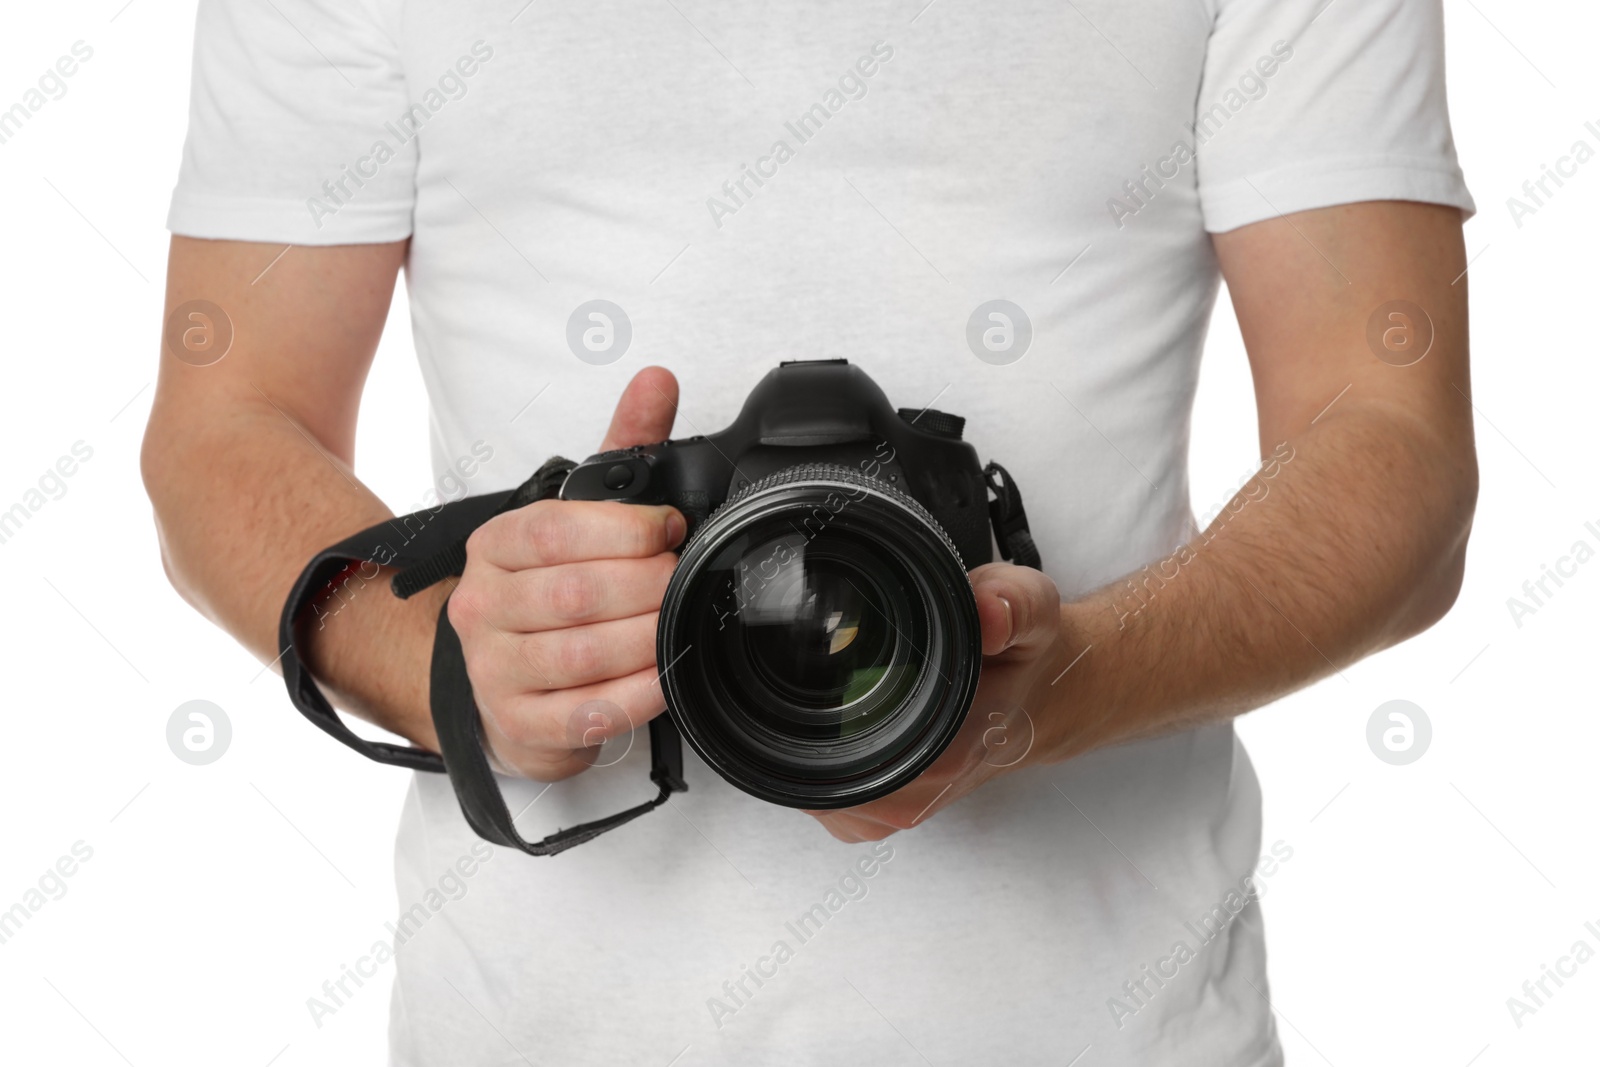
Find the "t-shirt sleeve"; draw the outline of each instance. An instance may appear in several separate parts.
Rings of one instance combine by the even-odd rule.
[[[1198,189],[1207,231],[1222,232],[1281,214],[1368,200],[1410,200],[1457,206],[1469,216],[1475,209],[1458,165],[1449,122],[1444,75],[1443,15],[1440,0],[1212,0],[1217,11],[1194,117]]]
[[[411,234],[416,152],[415,138],[408,138],[406,87],[395,41],[377,0],[201,0],[198,13],[188,132],[168,219],[169,230],[182,236],[320,245],[393,241]]]

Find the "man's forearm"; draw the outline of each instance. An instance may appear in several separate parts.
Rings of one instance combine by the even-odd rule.
[[[341,462],[266,396],[252,395],[228,403],[225,417],[212,412],[197,416],[154,410],[143,458],[146,483],[155,508],[165,566],[178,592],[267,663],[279,657],[277,625],[284,598],[309,557],[328,545],[392,515],[388,508]],[[435,589],[403,602],[390,593],[386,573],[349,587],[305,623],[311,670],[339,705],[426,748],[435,744],[427,703],[428,669],[435,622],[447,590]]]
[[[1399,410],[1352,397],[1304,433],[1280,446],[1206,531],[1175,553],[1110,586],[1063,606],[1059,672],[1082,653],[1070,670],[1043,679],[1034,697],[1035,757],[1047,763],[1090,750],[1225,719],[1260,706],[1427,628],[1449,608],[1458,587],[1477,484],[1470,438],[1447,438]]]

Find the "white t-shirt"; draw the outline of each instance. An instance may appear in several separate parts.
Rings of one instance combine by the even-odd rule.
[[[1448,129],[1438,0],[1262,0],[780,2],[499,0],[201,0],[189,139],[169,222],[177,234],[308,245],[411,239],[407,276],[438,472],[471,469],[470,492],[515,484],[549,455],[593,452],[624,381],[645,363],[666,364],[683,382],[679,435],[720,429],[763,373],[783,358],[849,357],[899,404],[959,412],[981,456],[1004,462],[1020,483],[1047,571],[1070,597],[1162,557],[1195,532],[1186,476],[1189,412],[1218,274],[1208,234],[1286,213],[1364,199],[1411,199],[1471,208]],[[1261,845],[1258,782],[1230,726],[1215,726],[1009,775],[879,847],[836,843],[808,816],[739,794],[689,753],[690,792],[648,817],[556,858],[535,859],[476,843],[443,776],[418,775],[402,819],[395,860],[402,908],[391,1031],[394,1062],[752,1065],[980,1063],[1238,1067],[1279,1063],[1256,894],[1293,849]],[[618,810],[651,796],[643,738],[612,765],[552,786],[503,782],[526,837]],[[610,301],[627,317],[589,318],[592,300]]]

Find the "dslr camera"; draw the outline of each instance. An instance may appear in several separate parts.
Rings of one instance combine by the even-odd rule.
[[[686,517],[689,530],[659,614],[656,659],[671,720],[705,762],[738,788],[772,803],[811,810],[854,806],[889,794],[928,768],[958,732],[975,695],[982,659],[979,619],[966,571],[993,560],[992,526],[1003,557],[1038,567],[1018,493],[1002,467],[982,465],[974,448],[962,440],[963,418],[930,409],[895,408],[861,368],[836,360],[784,362],[755,386],[735,421],[721,432],[593,455],[573,469],[562,484],[560,498],[674,506]]]

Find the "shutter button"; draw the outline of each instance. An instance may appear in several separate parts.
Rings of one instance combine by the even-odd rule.
[[[607,489],[615,491],[623,490],[631,484],[634,478],[633,472],[630,466],[626,464],[615,464],[604,473],[603,483]]]

